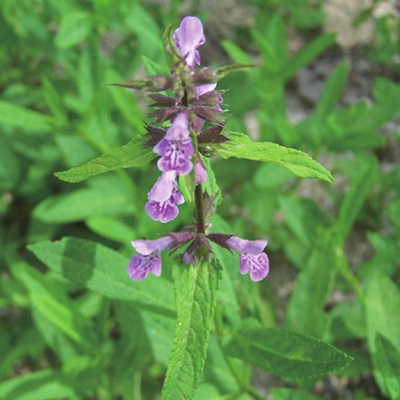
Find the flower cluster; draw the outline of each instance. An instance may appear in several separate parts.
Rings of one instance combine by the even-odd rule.
[[[184,263],[196,263],[199,247],[205,248],[209,255],[213,253],[210,241],[230,250],[237,250],[240,254],[240,270],[242,274],[249,272],[251,280],[256,281],[264,279],[269,271],[269,263],[267,255],[263,251],[268,242],[262,240],[248,241],[231,235],[207,233],[208,227],[206,217],[212,207],[213,197],[202,191],[201,183],[207,181],[207,172],[202,157],[209,155],[209,145],[217,144],[229,140],[222,134],[224,126],[222,104],[222,91],[216,91],[217,72],[210,68],[197,69],[201,62],[198,47],[206,42],[201,21],[195,17],[186,17],[171,36],[167,45],[173,65],[170,76],[157,75],[150,77],[148,81],[129,87],[143,88],[151,92],[160,92],[149,94],[156,108],[150,115],[161,126],[147,125],[149,138],[148,143],[160,157],[156,163],[161,175],[148,194],[148,200],[145,206],[146,213],[154,220],[166,223],[175,219],[179,213],[178,206],[186,201],[179,190],[179,180],[189,175],[192,179],[194,190],[196,222],[194,232],[175,232],[156,240],[140,240],[132,241],[132,245],[138,253],[131,258],[128,269],[129,276],[134,280],[142,280],[151,272],[158,277],[161,273],[161,251],[180,247],[189,242],[183,256]],[[167,129],[163,126],[169,121],[170,125]]]

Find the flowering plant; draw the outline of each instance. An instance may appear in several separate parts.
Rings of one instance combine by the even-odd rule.
[[[269,272],[269,260],[265,251],[267,239],[250,240],[238,237],[234,233],[216,231],[213,222],[221,197],[212,168],[211,156],[233,157],[278,164],[287,168],[299,177],[321,179],[332,183],[333,177],[324,167],[303,152],[268,142],[254,142],[245,135],[227,130],[223,101],[223,90],[217,90],[217,83],[226,75],[252,66],[236,64],[218,68],[201,67],[200,46],[206,41],[202,23],[196,16],[185,17],[177,29],[167,28],[164,41],[169,69],[168,73],[149,75],[145,80],[116,83],[117,86],[145,91],[153,102],[154,109],[149,115],[155,122],[146,125],[146,134],[132,139],[126,146],[92,160],[82,166],[55,174],[61,179],[71,182],[78,182],[95,175],[119,168],[142,166],[156,158],[159,177],[148,192],[145,208],[148,217],[165,225],[178,218],[181,204],[187,203],[193,207],[194,220],[176,232],[167,232],[159,237],[147,239],[135,239],[131,243],[135,251],[128,264],[128,275],[134,281],[147,281],[126,283],[126,277],[110,280],[108,291],[112,291],[114,299],[134,299],[134,303],[165,314],[176,316],[175,334],[162,393],[162,399],[192,399],[200,383],[207,355],[209,337],[218,302],[218,288],[223,281],[222,272],[226,267],[220,256],[220,249],[229,252],[236,251],[240,254],[239,269],[241,274],[249,273],[250,279],[256,283],[265,279]],[[231,357],[237,358],[291,379],[321,375],[346,365],[349,359],[345,354],[328,345],[292,332],[266,329],[254,320],[235,321],[235,332],[223,341],[224,331],[221,317],[217,312],[216,327],[220,350],[244,392],[256,399],[262,398],[240,375],[237,363]],[[151,284],[150,272],[158,278],[162,273],[162,251],[169,249],[176,254],[172,274],[175,288],[176,310],[158,298],[156,294],[149,298],[146,283]],[[65,255],[76,242],[62,242],[55,245]],[[107,250],[93,249],[96,258],[112,259]],[[98,285],[96,278],[89,274],[85,282],[90,288]],[[118,290],[122,279],[127,293]],[[105,262],[98,273],[104,274],[107,267]],[[311,345],[315,350],[311,356],[306,351]],[[295,350],[286,346],[292,343],[297,343]]]

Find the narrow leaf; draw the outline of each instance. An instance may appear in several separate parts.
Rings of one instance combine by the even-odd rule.
[[[377,364],[383,376],[383,379],[386,385],[386,388],[391,399],[400,399],[400,353],[387,338],[378,333],[376,337],[375,343],[376,349],[376,356]]]
[[[203,262],[196,265],[184,266],[175,266],[173,271],[175,282],[175,287],[177,310],[178,315],[175,330],[175,336],[162,394],[162,400],[189,400],[193,398],[196,390],[200,383],[202,376],[207,351],[208,343],[217,297],[217,291],[220,278],[220,267],[214,259],[210,264]]]
[[[230,132],[226,136],[230,139],[217,147],[214,147],[220,156],[226,159],[232,157],[242,158],[256,161],[277,163],[287,168],[298,176],[304,178],[317,178],[329,182],[333,182],[334,180],[330,172],[320,164],[305,153],[295,149],[285,147],[269,142],[254,142],[247,136],[243,134],[234,132]]]
[[[336,34],[332,33],[321,35],[298,51],[286,64],[286,66],[283,72],[284,80],[286,81],[294,75],[302,68],[317,57],[320,54],[329,47],[335,44]]]
[[[8,125],[12,127],[25,129],[31,131],[46,133],[50,132],[50,120],[48,116],[39,113],[14,104],[3,101],[0,101],[0,124]]]
[[[386,377],[388,367],[381,365],[386,363],[385,358],[385,354],[388,350],[388,346],[377,338],[379,335],[384,337],[398,353],[400,353],[400,316],[399,312],[400,306],[400,292],[397,286],[393,283],[389,277],[379,272],[374,272],[367,282],[366,291],[366,314],[367,328],[368,346],[371,354],[374,367],[374,375],[379,386],[385,395],[389,394],[387,386]],[[381,345],[381,349],[377,349],[379,345]]]
[[[47,241],[28,246],[33,253],[52,270],[60,274],[71,281],[95,291],[113,299],[131,301],[143,307],[149,307],[154,310],[170,315],[174,315],[173,301],[170,293],[172,289],[171,285],[165,280],[150,277],[142,282],[134,282],[129,279],[126,271],[129,261],[119,253],[94,242],[73,238],[65,238],[57,242]]]
[[[55,39],[55,43],[57,47],[62,48],[68,48],[78,44],[87,38],[92,28],[93,24],[93,16],[89,12],[79,11],[68,13],[62,17],[60,29]]]
[[[90,323],[83,315],[72,300],[67,296],[60,285],[55,282],[50,280],[33,268],[23,263],[19,263],[18,268],[14,268],[15,273],[28,291],[31,307],[41,314],[47,321],[83,348],[88,349],[90,343],[94,343],[94,338],[91,334]]]
[[[66,171],[55,173],[55,176],[64,181],[72,183],[76,183],[84,180],[92,176],[117,169],[122,168],[138,167],[146,164],[156,157],[156,155],[150,147],[145,147],[147,137],[139,136],[130,141],[128,144],[107,154],[105,154],[94,159],[81,166],[70,169]]]
[[[371,186],[378,179],[379,173],[379,166],[375,158],[370,157],[366,159],[361,171],[359,171],[354,180],[341,205],[338,219],[336,227],[338,235],[342,243],[347,238],[354,223],[359,214]]]
[[[61,372],[48,369],[47,370],[37,371],[15,377],[0,383],[0,400],[52,400],[56,398],[72,399],[76,398],[76,394],[74,390],[63,382]]]
[[[334,242],[332,235],[326,234],[326,236],[314,243],[314,249],[300,273],[297,282],[295,290],[290,300],[287,311],[285,327],[292,330],[306,334],[321,337],[325,333],[328,322],[328,317],[324,310],[325,305],[329,298],[335,279],[337,268],[337,255],[335,251]]]
[[[343,61],[333,72],[325,86],[321,96],[316,106],[315,115],[322,119],[326,118],[327,116],[335,110],[335,107],[340,98],[343,89],[349,72],[349,64],[347,61]]]
[[[274,375],[288,379],[298,379],[324,375],[342,368],[349,364],[351,358],[331,345],[314,338],[298,334],[290,331],[267,328],[242,328],[237,331],[228,341],[225,347],[225,351],[229,355],[251,363],[256,366]]]

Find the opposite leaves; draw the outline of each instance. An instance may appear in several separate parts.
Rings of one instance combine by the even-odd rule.
[[[331,345],[314,338],[298,334],[290,331],[267,328],[252,328],[240,328],[229,340],[225,347],[225,352],[229,355],[246,361],[272,374],[282,378],[291,379],[307,378],[315,376],[321,376],[342,368],[349,364],[351,358]]]
[[[220,146],[216,147],[216,152],[222,157],[226,159],[232,157],[242,158],[256,161],[277,163],[287,168],[299,177],[306,178],[317,178],[329,182],[335,182],[330,172],[320,164],[304,153],[296,149],[288,148],[269,142],[254,142],[247,136],[243,134],[234,132],[230,132],[227,136],[230,140],[225,142]]]

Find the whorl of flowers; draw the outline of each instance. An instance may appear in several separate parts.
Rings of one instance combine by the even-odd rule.
[[[197,17],[188,16],[184,18],[173,34],[169,34],[167,47],[173,66],[170,76],[154,75],[141,87],[153,93],[149,95],[156,108],[149,116],[155,118],[155,123],[163,126],[148,125],[148,144],[159,157],[157,165],[161,175],[149,192],[145,210],[151,219],[165,223],[175,220],[179,213],[178,206],[186,201],[179,190],[179,178],[188,176],[192,179],[194,191],[196,224],[192,232],[172,232],[156,240],[136,240],[131,242],[137,253],[131,258],[128,269],[129,276],[134,280],[142,280],[151,272],[158,277],[161,273],[161,251],[168,249],[175,249],[189,243],[183,255],[183,261],[187,263],[195,263],[199,256],[198,248],[205,248],[208,254],[212,254],[211,241],[229,250],[234,250],[240,252],[240,271],[243,275],[249,271],[252,281],[259,281],[265,278],[269,271],[269,261],[264,249],[267,244],[266,240],[244,240],[232,235],[209,233],[207,217],[210,213],[214,198],[203,191],[201,184],[207,181],[207,172],[202,158],[209,154],[208,144],[223,143],[228,139],[222,134],[224,126],[222,104],[222,91],[216,91],[216,71],[211,68],[196,69],[201,63],[199,48],[205,41],[202,23]],[[169,120],[170,126],[166,130],[164,126]],[[170,93],[169,95],[156,92]]]

